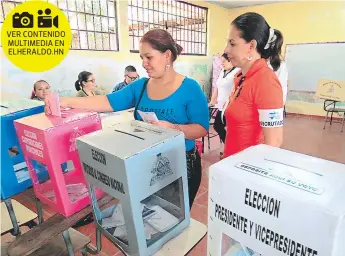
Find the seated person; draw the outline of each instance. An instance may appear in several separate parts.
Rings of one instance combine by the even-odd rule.
[[[50,85],[44,80],[39,80],[34,83],[32,94],[31,93],[30,99],[35,100],[43,101],[45,97],[49,94],[50,90]]]
[[[125,73],[124,77],[125,77],[124,81],[115,86],[112,92],[114,92],[118,91],[122,89],[126,86],[128,85],[139,78],[135,67],[130,65],[125,68]]]
[[[87,71],[83,71],[78,75],[78,79],[75,83],[75,87],[77,91],[76,97],[84,97],[97,95],[101,95],[101,93],[97,90],[96,89],[96,83],[95,78],[93,74]]]

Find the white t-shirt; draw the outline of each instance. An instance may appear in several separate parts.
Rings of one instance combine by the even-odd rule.
[[[234,83],[234,76],[239,70],[239,68],[234,68],[230,73],[226,73],[224,69],[222,69],[216,82],[216,86],[218,90],[218,94],[216,108],[217,106],[218,110],[223,111],[224,104],[225,104],[229,97],[229,95],[233,89]]]
[[[288,86],[288,70],[286,65],[284,61],[281,61],[280,67],[279,68],[275,73],[277,76],[281,84],[283,93],[283,98],[284,106],[286,101],[287,96]],[[270,67],[273,71],[273,68],[268,61],[269,68]]]

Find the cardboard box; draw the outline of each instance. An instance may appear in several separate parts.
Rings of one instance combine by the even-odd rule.
[[[315,96],[322,99],[338,101],[343,102],[345,102],[345,81],[338,81],[327,79],[320,79],[318,82],[317,90],[316,91]]]
[[[43,203],[47,204],[56,211],[68,217],[89,205],[91,201],[81,167],[78,152],[76,145],[76,139],[80,136],[101,129],[101,121],[98,113],[85,111],[76,109],[72,109],[62,112],[62,117],[52,116],[48,116],[43,113],[20,119],[15,121],[15,126],[30,174],[33,184],[35,194]],[[48,169],[49,179],[44,181],[38,180],[37,176],[43,169]],[[99,197],[101,195],[97,192]]]
[[[97,222],[97,226],[108,239],[119,246],[129,255],[152,255],[156,252],[168,241],[182,232],[190,224],[187,178],[187,171],[184,134],[180,132],[155,126],[135,120],[124,122],[107,129],[83,136],[77,139],[77,144],[85,176],[90,186],[93,208]],[[113,202],[102,209],[98,205],[93,193],[95,188],[100,189],[114,198]]]
[[[14,121],[21,118],[43,112],[44,108],[43,102],[26,99],[20,99],[14,100],[8,101],[2,101],[0,109],[1,113],[1,199],[6,199],[23,191],[32,186],[32,184],[28,170],[25,162],[23,153],[16,134],[14,125]],[[43,177],[47,176],[47,172],[42,172]]]
[[[345,165],[265,145],[259,145],[247,149],[210,166],[208,225],[209,230],[208,243],[208,255],[213,256],[226,255],[246,255],[245,251],[251,255],[278,256],[286,255],[291,256],[340,256],[345,254]],[[229,239],[227,243],[221,241],[225,238]]]

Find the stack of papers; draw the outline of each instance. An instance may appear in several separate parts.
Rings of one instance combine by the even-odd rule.
[[[144,204],[142,204],[142,216],[144,223],[144,229],[145,235],[147,240],[150,240],[152,236],[160,232],[165,232],[177,225],[179,221],[177,218],[159,206],[157,205],[149,208]],[[103,219],[102,220],[102,227],[107,230],[110,234],[128,244],[128,241],[125,223],[121,204],[119,203],[116,205],[108,208],[102,212]]]

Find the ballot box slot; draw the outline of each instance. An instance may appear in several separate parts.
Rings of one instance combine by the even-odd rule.
[[[134,135],[130,133],[125,132],[118,130],[114,130],[117,132],[131,136],[142,140],[146,140],[144,138]]]

